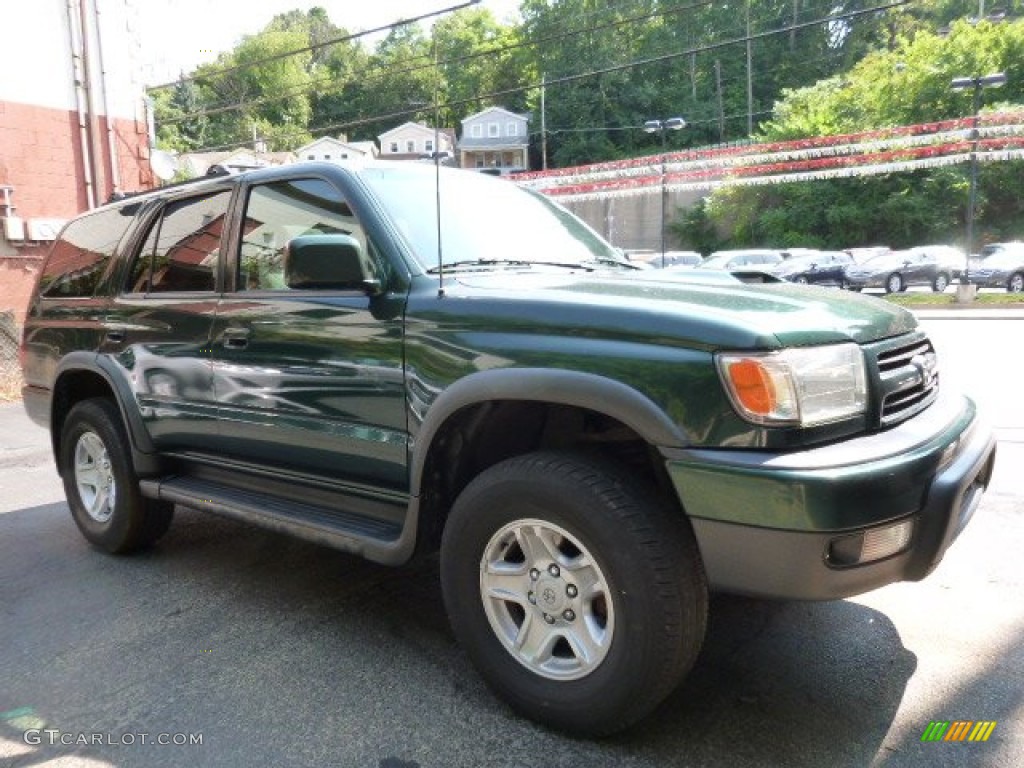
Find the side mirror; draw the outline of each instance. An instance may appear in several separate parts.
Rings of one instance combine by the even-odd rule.
[[[289,241],[285,248],[284,261],[285,283],[292,289],[320,290],[331,289],[360,290],[372,296],[381,293],[381,284],[359,241],[347,234],[316,234],[298,236]]]

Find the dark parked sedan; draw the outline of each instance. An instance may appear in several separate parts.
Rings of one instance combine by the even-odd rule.
[[[842,288],[846,287],[845,269],[853,263],[851,255],[841,252],[819,251],[808,251],[801,249],[798,253],[794,253],[770,270],[773,275],[788,281],[797,283],[838,286]]]
[[[911,285],[927,285],[937,292],[943,292],[952,281],[959,277],[966,259],[961,252],[949,246],[923,246],[907,250],[890,252],[871,259],[864,263],[849,266],[846,270],[846,280],[849,288],[858,291],[864,288],[881,287],[888,293],[904,291]]]
[[[1024,291],[1024,242],[1000,243],[986,255],[987,248],[982,252],[983,258],[971,263],[969,274],[970,281],[981,287],[1004,288],[1009,292],[1018,293]]]

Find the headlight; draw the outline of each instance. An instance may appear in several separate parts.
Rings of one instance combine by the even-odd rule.
[[[850,343],[819,347],[793,348],[771,353],[721,353],[715,356],[719,372],[733,405],[743,418],[758,424],[811,426],[840,420],[865,412],[867,396],[864,358],[858,345]]]

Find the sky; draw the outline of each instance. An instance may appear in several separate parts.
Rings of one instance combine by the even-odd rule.
[[[277,14],[296,9],[306,10],[315,6],[323,7],[332,21],[350,32],[356,32],[386,25],[402,18],[408,18],[462,4],[465,0],[243,0],[147,0],[137,3],[137,30],[143,84],[151,86],[176,79],[181,72],[188,73],[199,64],[215,60],[218,54],[231,49],[243,36],[257,33]],[[518,17],[519,0],[483,0],[481,5],[490,9],[500,22]]]

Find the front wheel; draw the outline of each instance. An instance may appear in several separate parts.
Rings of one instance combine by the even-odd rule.
[[[110,399],[96,398],[78,402],[65,419],[61,435],[58,466],[73,519],[83,535],[90,543],[110,553],[125,553],[148,546],[166,532],[172,519],[174,505],[144,498],[140,492],[138,482],[128,451],[128,441],[118,409]]]
[[[941,293],[945,291],[949,284],[949,278],[945,273],[940,273],[934,278],[932,286],[933,291]]]
[[[1013,293],[1019,293],[1024,291],[1024,273],[1019,272],[1012,275],[1008,281],[1007,286],[1007,291]]]
[[[459,496],[446,523],[441,550],[441,572],[445,603],[455,634],[488,684],[525,717],[580,735],[603,735],[625,728],[646,715],[675,688],[694,662],[704,637],[708,593],[696,543],[682,513],[674,512],[614,468],[598,460],[572,454],[538,453],[507,460],[481,473]]]
[[[904,290],[904,285],[902,277],[899,273],[893,273],[886,279],[886,293],[896,293]]]

